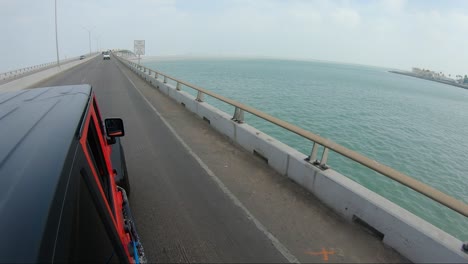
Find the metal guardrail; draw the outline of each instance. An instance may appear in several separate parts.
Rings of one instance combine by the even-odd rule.
[[[202,101],[205,94],[235,107],[234,114],[232,120],[241,123],[244,121],[244,111],[252,114],[267,121],[294,133],[313,142],[311,154],[306,160],[322,169],[328,169],[326,164],[329,150],[331,150],[365,166],[416,191],[417,192],[457,212],[468,218],[468,205],[432,187],[406,175],[392,168],[366,157],[361,154],[340,145],[334,142],[282,120],[267,114],[256,109],[197,86],[160,72],[153,70],[117,56],[121,61],[134,68],[138,69],[151,76],[153,72],[156,79],[159,75],[163,77],[163,82],[167,84],[167,78],[176,82],[176,89],[181,91],[181,84],[197,91],[197,101]],[[324,148],[321,159],[317,161],[317,156],[319,145]]]
[[[10,71],[2,73],[0,73],[0,80],[4,80],[11,79],[15,78],[30,72],[37,71],[41,69],[47,68],[58,64],[55,60],[54,62],[45,63],[28,67],[23,68]],[[74,57],[67,59],[61,60],[60,63],[67,63],[76,60],[78,60],[80,56],[76,56],[78,57]],[[91,56],[95,54],[97,53],[92,53]]]
[[[7,79],[16,77],[32,71],[36,70],[50,66],[54,64],[56,64],[56,62],[49,62],[51,63],[46,63],[32,66],[24,68],[14,70],[2,73],[0,73],[0,76],[1,80],[5,80]]]

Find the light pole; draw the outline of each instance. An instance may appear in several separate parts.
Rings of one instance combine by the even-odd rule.
[[[96,51],[97,51],[101,50],[99,48],[99,41],[102,35],[101,33],[100,35],[94,38],[96,41]]]
[[[55,27],[56,43],[56,47],[57,63],[57,64],[60,69],[59,53],[58,42],[58,38],[57,21],[57,0],[55,0]]]
[[[92,31],[94,27],[90,29],[86,28],[87,27],[82,26],[87,32],[88,30],[89,38],[89,54],[91,57],[91,31]]]

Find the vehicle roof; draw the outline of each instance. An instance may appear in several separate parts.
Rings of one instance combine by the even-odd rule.
[[[54,198],[63,171],[67,169],[64,165],[70,150],[78,141],[78,132],[91,95],[92,88],[88,85],[73,85],[67,86],[30,89],[13,92],[0,93],[0,235],[0,260],[13,247],[24,247],[20,252],[28,252],[29,257],[35,258],[40,251],[41,239],[48,219],[49,211],[58,208],[50,208]]]

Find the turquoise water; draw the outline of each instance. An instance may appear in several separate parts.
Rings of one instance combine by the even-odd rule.
[[[389,73],[388,69],[371,67],[320,62],[251,59],[227,60],[187,60],[145,61],[146,66],[205,88],[251,106],[329,139],[409,175],[468,204],[468,90],[406,76]],[[462,240],[468,240],[468,219],[395,182],[335,153],[331,153],[328,163],[333,169],[387,198]],[[246,113],[246,122],[309,156],[312,146],[311,142]],[[206,97],[206,101],[229,113],[233,113],[232,107],[211,98]],[[190,88],[182,87],[186,91],[196,95]]]

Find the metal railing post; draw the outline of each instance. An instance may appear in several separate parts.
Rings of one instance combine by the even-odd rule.
[[[164,76],[163,83],[167,83],[167,78],[168,77]]]
[[[204,96],[204,94],[200,91],[198,91],[197,95],[196,100],[200,102],[203,102]]]
[[[237,107],[235,107],[234,115],[233,116],[232,120],[238,123],[244,123],[244,111],[241,109]]]
[[[326,169],[330,168],[326,165],[327,162],[329,149],[326,147],[324,147],[324,149],[321,160],[320,161],[320,166],[322,169]]]
[[[180,84],[178,81],[176,85],[176,90],[180,91],[181,89]]]
[[[313,146],[310,157],[309,157],[308,161],[313,164],[317,164],[318,163],[317,156],[319,144],[318,145],[315,141],[313,144]]]

